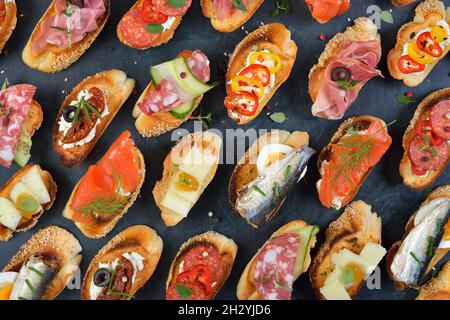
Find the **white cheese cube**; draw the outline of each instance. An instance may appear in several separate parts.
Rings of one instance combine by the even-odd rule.
[[[353,263],[358,265],[367,273],[370,268],[371,264],[366,260],[358,255],[349,250],[345,248],[343,249],[337,253],[333,254],[332,259],[333,263],[338,266],[344,269],[348,264]]]
[[[385,248],[378,244],[372,242],[368,242],[365,246],[361,252],[359,256],[368,262],[371,266],[370,269],[372,269],[366,272],[371,273],[373,272],[373,271],[383,258],[387,252]]]
[[[210,171],[212,166],[216,163],[217,159],[215,156],[208,154],[204,154],[198,147],[193,147],[186,155],[183,159],[181,163],[179,169],[195,177],[198,181],[200,185],[201,185],[206,177]]]
[[[161,202],[162,205],[167,208],[184,217],[187,217],[188,214],[191,208],[192,208],[192,204],[172,192],[172,191],[168,190],[168,191]]]
[[[22,217],[20,213],[16,208],[13,202],[10,201],[10,200],[3,197],[0,197],[0,224],[12,230],[15,230],[19,224]]]
[[[326,284],[324,287],[320,288],[320,293],[328,300],[351,300],[351,298],[343,285],[336,279],[334,279]]]
[[[21,181],[27,185],[33,192],[37,196],[40,203],[43,204],[49,203],[51,199],[49,193],[45,184],[42,178],[42,172],[40,168],[36,164],[28,170],[22,178]]]

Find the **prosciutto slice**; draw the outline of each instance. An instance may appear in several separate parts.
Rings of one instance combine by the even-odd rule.
[[[0,164],[5,167],[9,168],[14,158],[14,151],[22,131],[23,126],[30,109],[31,103],[36,90],[35,86],[22,84],[24,85],[14,85],[0,92]]]
[[[381,59],[381,47],[379,41],[362,41],[344,40],[341,45],[341,49],[337,57],[330,61],[324,71],[324,77],[314,104],[312,107],[312,112],[314,116],[327,119],[341,119],[350,106],[354,103],[361,89],[367,81],[376,76],[381,76],[381,72],[375,68]],[[357,82],[355,86],[346,89],[340,88],[339,84],[332,79],[332,72],[338,67],[345,67],[351,72],[351,81],[356,80]]]
[[[191,101],[190,95],[180,88],[175,80],[168,78],[160,82],[155,88],[149,92],[138,106],[145,114],[150,115],[157,112],[166,111],[176,108],[187,102]],[[197,79],[205,83],[210,80],[210,70],[209,61],[206,55],[201,51],[196,49],[187,59],[187,63],[191,71]]]
[[[237,10],[234,6],[232,0],[213,0],[213,6],[215,14],[215,18],[220,21],[226,20],[227,19]],[[247,4],[248,6],[250,0],[242,0],[243,4],[247,7]]]
[[[55,15],[43,21],[38,35],[35,39],[32,44],[33,51],[40,53],[44,50],[47,44],[59,46],[66,46],[77,43],[84,39],[86,33],[95,31],[98,27],[97,20],[106,10],[104,0],[84,0],[84,7],[80,8],[72,4],[69,10],[69,15],[66,14],[67,4],[65,0],[56,0],[54,7]]]

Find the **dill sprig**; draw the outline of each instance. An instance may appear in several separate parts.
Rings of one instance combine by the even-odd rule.
[[[79,208],[76,208],[75,211],[80,214],[85,215],[89,214],[96,220],[96,214],[103,214],[112,215],[123,209],[125,206],[125,200],[124,200],[117,196],[113,196],[107,197],[101,195],[94,198],[85,205]]]

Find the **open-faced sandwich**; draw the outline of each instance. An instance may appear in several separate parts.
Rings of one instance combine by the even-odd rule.
[[[151,81],[139,98],[133,110],[133,117],[136,118],[135,125],[140,134],[145,137],[152,137],[161,135],[178,127],[184,122],[188,120],[201,101],[203,94],[214,88],[215,84],[206,84],[210,79],[210,63],[207,56],[200,50],[191,51],[186,50],[179,54],[177,58],[155,66],[150,67]]]
[[[177,224],[186,217],[203,192],[212,180],[217,170],[219,162],[222,140],[220,136],[210,131],[203,132],[195,132],[184,137],[174,146],[165,159],[162,179],[157,182],[153,190],[153,194],[155,201],[161,212],[161,216],[167,226],[173,226]]]
[[[22,232],[31,229],[37,222],[40,217],[45,211],[50,209],[54,202],[56,197],[57,186],[49,172],[42,169],[39,165],[29,164],[17,172],[0,190],[0,241],[7,241],[12,237],[14,232]]]
[[[88,77],[79,83],[65,99],[59,111],[54,125],[53,142],[54,149],[59,153],[62,164],[67,167],[72,167],[82,162],[90,153],[112,120],[130,95],[135,85],[135,80],[128,78],[124,71],[113,69]]]
[[[329,144],[323,149],[318,158],[318,167],[321,177],[316,185],[318,192],[320,201],[322,205],[328,208],[333,208],[337,210],[346,205],[353,199],[364,181],[389,148],[393,140],[388,133],[387,126],[384,121],[378,118],[366,115],[350,118],[343,122],[336,133],[333,136]]]
[[[403,81],[405,85],[412,87],[416,86],[422,83],[438,62],[447,54],[450,49],[450,29],[449,25],[450,17],[446,12],[445,6],[443,2],[438,0],[424,0],[416,7],[414,20],[402,26],[398,32],[396,45],[390,52],[388,56],[388,69],[393,78]]]
[[[345,13],[350,7],[350,0],[305,0],[306,3],[311,12],[314,19],[321,23],[325,23],[336,17],[341,15]]]
[[[280,130],[273,130],[258,138],[243,156],[232,173],[228,190],[229,199],[233,209],[251,225],[256,228],[271,220],[279,210],[285,198],[289,192],[300,180],[306,173],[308,160],[316,152],[308,146],[309,140],[309,133],[297,131],[291,132]]]
[[[325,241],[314,258],[310,270],[310,278],[313,289],[318,298],[322,300],[350,300],[356,296],[364,283],[365,279],[374,271],[386,253],[386,249],[381,246],[381,232],[382,224],[381,219],[376,213],[371,211],[371,207],[362,201],[355,201],[348,205],[342,215],[335,221],[331,223],[326,231],[326,237]]]
[[[291,32],[282,24],[276,23],[261,26],[243,39],[236,47],[229,60],[226,76],[226,86],[227,96],[224,103],[228,111],[229,117],[233,119],[239,124],[246,124],[258,116],[264,107],[282,84],[288,79],[294,64],[297,53],[297,47],[295,43],[291,38]]]
[[[30,151],[32,144],[31,138],[35,132],[40,127],[43,120],[43,112],[39,103],[33,99],[37,87],[26,84],[21,84],[10,86],[6,79],[0,91],[0,165],[9,168],[14,160],[21,168],[27,163],[31,156]]]
[[[45,72],[53,73],[65,69],[77,60],[90,46],[96,38],[106,23],[110,13],[110,0],[53,0],[49,7],[37,24],[22,53],[22,58],[25,64],[32,68]]]
[[[310,252],[314,247],[316,243],[316,235],[319,231],[319,227],[309,225],[305,222],[300,220],[295,220],[286,224],[276,231],[266,242],[247,265],[243,273],[240,278],[237,288],[237,298],[240,300],[291,300],[293,284],[300,275],[308,270],[311,260]]]
[[[82,248],[77,239],[70,233],[64,229],[56,226],[48,226],[34,234],[28,241],[24,243],[17,253],[0,273],[0,300],[53,300],[62,292],[79,268],[82,258],[81,254]]]
[[[392,4],[397,7],[400,7],[408,5],[417,1],[418,0],[391,0]]]
[[[12,34],[16,26],[17,18],[17,9],[16,5],[15,0],[0,0],[0,11],[2,14],[0,17],[0,52],[2,51],[6,43]]]
[[[322,118],[335,120],[342,118],[345,113],[356,100],[360,91],[366,82],[376,76],[381,76],[381,72],[376,68],[381,58],[381,44],[376,25],[370,19],[363,17],[355,19],[353,26],[347,28],[345,32],[336,34],[327,44],[323,52],[320,56],[317,64],[312,67],[309,74],[309,93],[314,103],[312,107],[312,115]]]
[[[142,225],[137,225],[128,228],[121,232],[109,241],[97,254],[90,263],[83,281],[81,292],[81,296],[82,300],[128,300],[134,298],[135,293],[147,282],[155,270],[161,256],[163,248],[163,241],[154,230],[149,227]]]
[[[145,49],[161,45],[171,40],[177,27],[180,25],[182,18],[191,6],[193,0],[137,0],[130,10],[122,17],[117,27],[117,34],[120,41],[127,46],[138,49]]]
[[[444,265],[440,271],[437,276],[431,279],[420,288],[419,294],[416,298],[416,300],[450,300],[450,261],[447,261]]]
[[[125,131],[120,136],[111,146],[104,156],[94,165],[90,166],[88,170],[75,187],[69,199],[63,212],[64,217],[74,221],[76,226],[81,230],[84,235],[90,238],[101,238],[107,235],[114,227],[120,218],[124,215],[134,202],[139,193],[145,177],[145,163],[142,155],[132,139],[129,131]]]
[[[204,16],[211,19],[211,25],[217,30],[221,32],[232,32],[239,28],[248,20],[249,20],[264,1],[262,0],[242,0],[238,1],[234,0],[201,0],[201,6]]]
[[[387,262],[388,275],[394,281],[395,287],[399,290],[403,290],[407,287],[418,289],[427,279],[427,277],[436,264],[449,252],[450,246],[450,226],[449,222],[450,212],[450,185],[445,185],[434,189],[416,212],[411,217],[406,225],[405,232],[403,239],[394,243],[388,253]]]
[[[213,300],[227,279],[232,268],[237,252],[238,248],[235,242],[221,234],[213,231],[210,231],[193,237],[183,244],[174,259],[170,268],[166,286],[166,300]]]
[[[450,88],[446,88],[435,92],[426,97],[419,105],[404,135],[403,140],[404,155],[400,164],[400,173],[403,178],[404,184],[414,189],[422,189],[432,184],[444,170],[450,159]]]

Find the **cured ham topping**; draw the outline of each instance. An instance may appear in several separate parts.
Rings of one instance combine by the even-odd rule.
[[[40,53],[45,50],[45,47],[49,44],[62,47],[66,46],[70,46],[83,40],[87,33],[95,31],[98,27],[97,21],[106,11],[104,0],[84,0],[84,6],[80,7],[64,0],[56,0],[54,7],[55,15],[48,18],[43,21],[38,34],[32,44],[33,51]]]
[[[287,233],[270,240],[261,250],[254,261],[255,265],[253,273],[253,276],[257,292],[266,300],[291,300],[292,287],[294,280],[294,268],[298,252],[299,252],[300,238],[299,234],[295,233]]]
[[[8,168],[9,168],[14,158],[14,151],[20,136],[22,132],[22,128],[29,112],[33,97],[37,88],[31,85],[14,85],[0,92],[0,164]]]
[[[324,71],[324,76],[312,109],[312,114],[320,118],[333,119],[341,119],[348,109],[356,99],[360,90],[367,81],[376,76],[380,76],[381,72],[375,69],[381,58],[381,47],[379,41],[355,41],[346,39],[341,44],[341,49],[337,56],[329,62]],[[335,76],[335,70],[339,68],[345,68],[349,74],[348,78],[340,78]]]
[[[236,11],[241,11],[233,5],[233,1],[231,0],[213,0],[213,6],[215,14],[215,18],[220,21],[226,20],[227,19],[231,17]],[[242,3],[247,9],[249,2],[250,4],[250,0],[243,0]]]
[[[323,23],[328,21],[334,18],[334,17],[339,16],[346,12],[350,7],[350,0],[305,0],[305,1],[309,8],[314,18]]]

